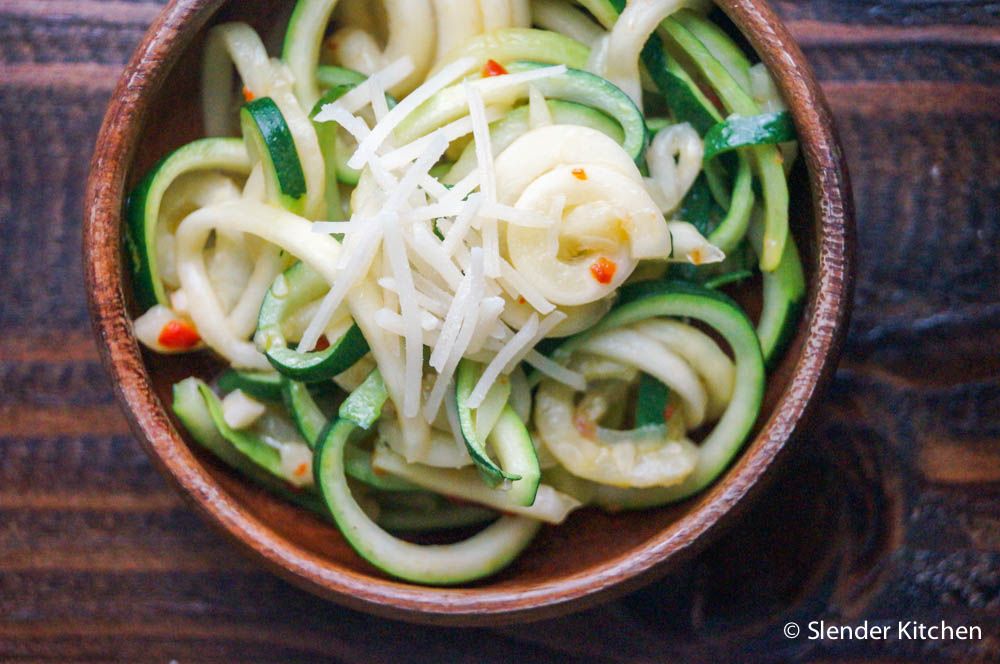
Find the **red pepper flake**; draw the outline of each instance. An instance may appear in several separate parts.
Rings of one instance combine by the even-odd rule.
[[[584,168],[574,168],[571,172],[574,177],[580,180],[586,181],[588,178],[587,174]]]
[[[242,94],[245,102],[249,103],[255,99],[255,95],[250,91],[248,87],[243,86],[242,90]]]
[[[325,350],[329,348],[331,344],[325,335],[321,335],[317,340],[316,345],[315,343],[314,351],[321,351]]]
[[[504,75],[508,74],[508,72],[504,66],[492,59],[489,59],[484,66],[482,72],[482,77],[485,78]]]
[[[175,319],[168,322],[162,329],[158,338],[158,343],[162,346],[166,348],[179,350],[192,348],[200,342],[200,337],[194,326],[183,320]]]
[[[607,258],[601,257],[590,266],[590,271],[593,277],[601,284],[608,284],[613,280],[617,267],[615,263]]]
[[[581,414],[576,414],[573,419],[574,428],[585,438],[594,440],[596,438],[597,430],[596,424],[592,420]]]
[[[308,464],[304,463],[300,463],[294,471],[295,476],[300,477],[304,476],[308,470]]]
[[[664,421],[669,421],[673,416],[675,412],[675,405],[669,402],[665,407],[663,413]]]
[[[527,301],[525,297],[523,296],[519,296],[517,301],[518,301],[519,304],[523,305],[527,303]]]

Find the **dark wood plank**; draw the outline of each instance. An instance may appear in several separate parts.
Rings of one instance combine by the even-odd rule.
[[[1000,10],[987,0],[856,0],[776,2],[809,54],[834,107],[851,167],[859,213],[861,262],[856,312],[842,368],[813,425],[791,454],[774,485],[727,535],[668,578],[609,606],[537,625],[497,630],[443,630],[375,620],[309,596],[248,563],[192,513],[157,473],[123,425],[91,340],[80,280],[79,227],[82,187],[97,126],[117,74],[161,0],[0,0],[0,211],[4,232],[0,255],[0,543],[0,660],[46,661],[482,662],[523,661],[661,662],[666,661],[997,661],[1000,657],[1000,298],[1000,131]],[[982,626],[984,642],[813,642],[783,638],[784,622],[820,619],[848,624],[896,618]]]

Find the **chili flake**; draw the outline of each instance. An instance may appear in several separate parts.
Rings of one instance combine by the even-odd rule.
[[[189,323],[183,320],[175,319],[168,322],[162,329],[158,338],[158,343],[166,348],[175,349],[190,349],[197,345],[200,341],[200,337],[196,329]]]
[[[484,66],[482,72],[482,77],[485,78],[496,76],[506,75],[508,72],[504,66],[492,59],[489,59]]]
[[[601,257],[594,262],[590,267],[590,271],[593,277],[601,284],[608,284],[613,280],[617,267],[615,263],[607,258]]]

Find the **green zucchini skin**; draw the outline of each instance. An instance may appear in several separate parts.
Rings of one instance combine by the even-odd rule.
[[[473,390],[479,374],[477,363],[466,360],[461,360],[456,373],[454,397],[458,414],[461,432],[467,449],[487,485],[495,488],[505,480],[520,480],[521,476],[507,472],[494,462],[488,455],[486,451],[486,442],[480,438],[476,430],[474,415],[474,409],[470,408],[466,403],[470,394]]]
[[[646,149],[649,143],[649,133],[642,113],[631,99],[615,85],[603,78],[582,70],[569,68],[564,75],[538,80],[533,83],[546,98],[563,100],[577,103],[597,110],[615,119],[621,127],[624,134],[622,148],[639,164],[643,163]],[[511,74],[549,66],[541,63],[520,61],[509,64],[507,68]]]
[[[282,391],[285,405],[288,410],[295,425],[311,449],[315,449],[318,440],[332,420],[323,410],[314,397],[309,385],[282,377]],[[345,473],[352,478],[376,489],[395,492],[412,492],[421,491],[418,487],[398,478],[373,472],[371,461],[371,453],[363,449],[352,440],[347,442],[344,453]]]
[[[656,33],[647,41],[642,52],[642,59],[654,82],[666,98],[676,120],[689,123],[703,136],[723,120],[719,111],[673,57],[688,59],[712,88],[728,112],[751,116],[759,114],[760,110],[740,81],[747,81],[748,60],[722,31],[694,12],[680,11],[664,20],[660,27],[663,39]],[[771,146],[758,144],[749,146],[761,186],[766,214],[767,237],[760,258],[761,271],[770,272],[776,270],[789,235],[788,224],[788,188],[780,160],[769,152]],[[609,29],[626,6],[620,0],[586,0],[583,4]]]
[[[591,50],[584,44],[572,38],[557,32],[532,28],[512,27],[495,29],[470,38],[449,53],[434,66],[431,75],[447,65],[461,58],[472,58],[475,64],[469,70],[481,72],[489,59],[503,66],[516,61],[530,61],[544,63],[548,65],[563,65],[578,69],[586,68]]]
[[[755,274],[751,271],[746,269],[740,269],[729,272],[707,279],[702,283],[707,288],[714,290],[752,278]]]
[[[297,0],[288,21],[283,41],[281,57],[293,73],[295,95],[303,108],[309,108],[319,96],[317,84],[319,76],[315,65],[319,61],[322,41],[338,0]]]
[[[794,336],[800,317],[805,305],[806,283],[801,260],[794,239],[790,237],[778,266],[773,272],[763,274],[763,304],[757,327],[757,332],[768,369],[776,368],[784,351]]]
[[[379,526],[389,531],[402,532],[428,532],[457,529],[480,525],[495,520],[499,515],[494,511],[483,507],[467,505],[453,505],[446,502],[429,509],[412,509],[401,507],[382,507],[376,520]]]
[[[508,495],[515,504],[530,506],[534,503],[540,481],[540,470],[533,440],[524,423],[509,405],[505,405],[488,439],[501,463],[494,462],[486,452],[486,440],[481,440],[476,428],[475,411],[466,404],[480,375],[478,363],[462,359],[456,373],[456,388],[454,393],[461,433],[467,449],[483,480],[490,488],[495,488],[508,480],[511,484]]]
[[[313,122],[324,157],[328,176],[327,191],[336,190],[334,181],[351,186],[357,186],[361,173],[346,164],[353,151],[345,144],[339,132],[337,122]],[[340,67],[328,66],[319,66],[317,70],[317,80],[326,90],[310,112],[310,118],[314,118],[326,105],[334,102],[361,83],[365,81],[367,77],[356,71]],[[385,98],[390,109],[396,105],[396,100],[388,93]],[[342,213],[338,210],[333,214],[334,202],[330,201],[329,205],[331,218]],[[336,204],[339,205],[339,195]]]
[[[735,358],[736,369],[735,388],[729,405],[723,416],[701,444],[698,462],[692,474],[679,485],[654,490],[657,504],[683,500],[701,491],[714,481],[728,466],[748,437],[761,410],[766,380],[765,364],[757,334],[745,312],[728,296],[689,282],[672,280],[639,282],[621,288],[618,303],[602,321],[592,328],[566,340],[554,353],[553,358],[564,363],[581,344],[595,334],[650,318],[664,316],[694,319],[710,327],[720,334],[730,347]]]
[[[507,565],[531,542],[540,527],[538,522],[522,517],[503,517],[467,540],[451,545],[421,546],[398,539],[371,520],[356,503],[346,482],[344,452],[351,436],[359,428],[369,428],[376,421],[387,398],[386,388],[376,370],[342,405],[338,416],[322,434],[316,448],[313,467],[317,486],[330,512],[345,538],[360,556],[386,573],[408,581],[434,585],[454,585],[466,583],[494,574]]]
[[[354,323],[340,339],[332,341],[329,347],[320,351],[302,352],[289,348],[281,328],[282,321],[289,312],[322,296],[328,288],[326,281],[307,265],[299,262],[289,268],[277,278],[263,300],[258,319],[258,325],[256,337],[258,345],[272,366],[282,375],[296,381],[311,383],[327,380],[351,367],[369,351],[369,347],[359,327]]]
[[[218,401],[208,386],[201,381],[192,377],[181,381],[173,386],[172,410],[193,440],[225,464],[259,486],[316,514],[326,520],[330,518],[323,502],[314,490],[308,487],[300,488],[294,487],[269,469],[270,459],[263,466],[227,439],[216,425],[215,416],[209,407],[204,394],[208,393]]]
[[[747,117],[743,116],[731,116],[724,121],[714,126],[704,136],[705,147],[704,158],[707,162],[719,155],[743,147],[778,144],[796,140],[797,136],[791,114],[785,111]]]
[[[316,68],[316,80],[320,87],[329,90],[338,86],[356,86],[365,81],[367,77],[363,74],[354,70],[342,67],[326,65],[321,65]]]
[[[788,189],[780,152],[776,146],[759,145],[748,148],[762,191],[766,236],[760,256],[761,271],[770,272],[776,269],[789,235],[788,213],[789,201]],[[673,18],[667,18],[662,24],[664,33],[675,48],[686,54],[702,76],[708,81],[729,113],[750,116],[760,114],[759,106],[725,67],[690,30]]]
[[[558,99],[550,99],[546,102],[554,124],[565,124],[585,126],[605,134],[620,144],[624,142],[624,133],[618,122],[606,114],[594,108],[577,103]],[[490,125],[490,138],[494,154],[499,154],[521,136],[531,130],[529,105],[523,105],[510,111],[501,118]],[[457,161],[449,167],[443,183],[447,185],[454,185],[475,168],[477,164],[474,142],[470,142],[463,150]]]
[[[322,411],[309,391],[307,384],[283,377],[281,384],[282,395],[285,406],[300,433],[306,441],[310,448],[314,448],[317,439],[327,424],[329,419]]]
[[[638,164],[642,164],[649,139],[648,132],[642,113],[631,99],[615,85],[605,79],[580,69],[568,68],[564,74],[537,80],[532,83],[546,98],[573,102],[595,109],[612,118],[619,124],[624,135],[622,147]],[[463,115],[467,104],[461,86],[452,86],[439,92],[405,120],[398,128],[398,140],[405,142],[416,139]],[[524,61],[516,61],[505,66],[511,74],[552,66],[544,63]]]
[[[346,147],[343,147],[337,123],[329,123],[315,122],[313,119],[326,102],[323,97],[315,106],[310,115],[317,140],[324,163],[325,193],[327,206],[326,213],[327,219],[333,221],[342,219],[345,215],[341,199],[340,184],[341,180],[339,168],[347,151]],[[340,92],[347,87],[342,85],[335,88]]]
[[[643,372],[640,376],[635,405],[635,428],[639,429],[648,426],[664,425],[666,421],[664,415],[670,392],[669,388],[657,379]]]
[[[169,305],[169,298],[160,277],[156,248],[156,229],[161,203],[170,184],[183,174],[195,171],[220,170],[244,176],[250,172],[251,164],[243,140],[236,138],[206,138],[194,141],[179,148],[157,163],[128,196],[125,212],[126,222],[124,240],[132,276],[133,291],[140,309],[145,310],[157,304]]]
[[[280,374],[251,371],[242,371],[229,369],[220,376],[217,382],[220,391],[228,393],[238,389],[250,396],[260,401],[279,402],[283,401],[283,380]]]
[[[718,110],[681,66],[664,49],[661,41],[657,37],[648,41],[642,51],[641,57],[654,83],[666,99],[677,122],[689,122],[700,135],[704,136],[711,128],[724,120]]]
[[[489,439],[503,466],[517,476],[508,494],[514,503],[525,506],[532,506],[536,499],[541,477],[541,473],[535,445],[525,423],[509,404],[504,407]]]
[[[245,104],[240,111],[241,126],[248,151],[258,157],[263,165],[269,193],[274,202],[294,213],[301,214],[304,208],[307,187],[304,173],[291,132],[283,115],[274,100],[269,97],[261,97]]]

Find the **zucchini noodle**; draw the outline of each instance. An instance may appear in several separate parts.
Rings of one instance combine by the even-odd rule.
[[[690,124],[684,123],[670,126],[659,131],[650,146],[647,156],[650,174],[655,185],[654,189],[662,211],[666,214],[676,210],[701,172],[704,148],[701,139]]]
[[[607,37],[607,44],[602,49],[599,57],[592,61],[590,66],[594,73],[603,76],[623,90],[642,109],[642,88],[639,72],[639,56],[647,40],[661,22],[683,6],[682,0],[648,0],[644,2],[629,2]]]
[[[245,23],[231,23],[218,26],[210,31],[206,42],[202,78],[203,122],[207,136],[229,136],[234,128],[234,108],[232,82],[234,65],[247,91],[254,96],[264,96],[268,93],[272,79],[271,63],[262,41],[255,31]]]
[[[380,50],[374,37],[356,28],[333,34],[331,50],[334,57],[347,67],[369,75],[393,62],[405,57],[413,63],[414,69],[412,73],[389,89],[390,93],[399,96],[405,95],[418,85],[428,70],[435,54],[435,47],[428,35],[434,35],[436,30],[434,11],[430,0],[382,0],[385,8],[388,38],[384,48]]]
[[[566,35],[592,48],[605,34],[604,30],[583,12],[575,7],[573,3],[568,0],[536,0],[532,3],[532,19],[535,24],[546,30]]]
[[[794,160],[793,124],[768,73],[707,18],[708,3],[676,0],[379,0],[298,0],[289,19],[280,58],[271,58],[258,34],[243,22],[212,27],[204,49],[202,108],[206,138],[181,147],[152,169],[128,200],[126,246],[141,309],[134,328],[140,343],[159,353],[214,352],[230,369],[209,383],[193,376],[175,385],[173,408],[191,438],[248,479],[334,521],[352,547],[371,564],[400,579],[427,584],[463,584],[498,572],[527,548],[542,524],[558,525],[578,508],[642,509],[681,500],[702,490],[725,471],[751,433],[760,413],[767,372],[794,331],[806,287],[797,248],[787,233],[787,182],[773,154]],[[763,270],[762,313],[755,321],[716,288],[747,276],[753,252]],[[448,545],[421,545],[400,538],[397,533],[469,527],[480,531]]]
[[[483,17],[479,2],[472,0],[434,0],[437,36],[435,61],[440,62],[454,50],[463,44],[470,36],[482,34],[484,28]]]

